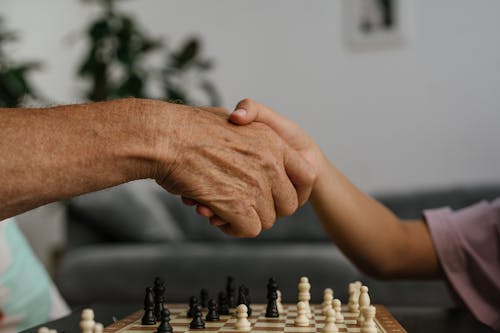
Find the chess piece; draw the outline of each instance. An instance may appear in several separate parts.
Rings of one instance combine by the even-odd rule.
[[[191,296],[189,300],[189,308],[186,315],[189,318],[193,318],[194,314],[194,309],[196,305],[199,305],[199,301],[197,297],[193,296]]]
[[[81,319],[80,323],[81,333],[93,333],[94,326],[95,324],[94,317],[94,313],[92,309],[87,308],[82,311]]]
[[[104,328],[102,323],[96,323],[94,327],[94,332],[92,333],[103,333]]]
[[[223,292],[219,292],[218,297],[218,311],[219,315],[229,315],[230,313],[226,296],[227,295]]]
[[[266,314],[266,318],[278,318],[280,315],[278,311],[278,305],[276,301],[278,299],[278,295],[277,290],[274,289],[277,286],[272,286],[273,289],[267,292],[267,301]]]
[[[201,305],[197,304],[196,304],[193,309],[192,313],[193,315],[193,319],[190,324],[190,328],[193,329],[200,329],[205,328],[205,323],[202,318],[202,309]]]
[[[305,302],[306,314],[310,320],[312,317],[312,313],[310,307],[309,302],[311,298],[310,292],[311,286],[307,277],[301,277],[298,286],[299,293],[298,294],[298,298],[299,302]]]
[[[38,333],[48,333],[50,332],[49,328],[45,327],[40,327],[37,332]]]
[[[325,305],[325,300],[328,296],[326,295],[331,295],[332,300],[333,300],[334,294],[333,289],[329,288],[325,288],[327,289],[324,289],[323,298],[322,308],[324,308],[326,304]]]
[[[333,297],[332,294],[328,293],[327,292],[324,296],[323,306],[322,311],[325,316],[330,308],[332,308]]]
[[[155,325],[156,323],[156,319],[154,313],[154,304],[153,290],[151,287],[147,287],[146,290],[146,294],[144,300],[144,314],[141,320],[141,324],[144,325]]]
[[[234,279],[231,275],[227,277],[226,290],[227,304],[229,309],[235,308],[236,304],[235,303],[235,294]]]
[[[248,319],[247,307],[245,304],[241,304],[237,306],[236,313],[237,319],[235,325],[236,330],[241,331],[250,331],[251,327],[250,321]]]
[[[208,311],[205,319],[207,320],[205,321],[219,321],[220,317],[219,318],[219,314],[217,311],[217,304],[214,299],[210,299],[208,302]]]
[[[334,299],[332,304],[336,315],[336,323],[339,324],[343,323],[344,321],[344,317],[341,311],[341,301],[338,299]]]
[[[301,301],[297,303],[297,316],[295,320],[295,326],[301,327],[305,327],[309,326],[309,319],[307,315],[307,312],[306,303]]]
[[[355,283],[349,283],[349,298],[348,305],[349,311],[355,313],[359,313],[359,295],[357,289],[357,287]]]
[[[203,288],[200,291],[200,306],[201,304],[202,308],[206,308],[207,307],[208,297],[208,293],[207,289]]]
[[[360,327],[363,323],[364,319],[362,308],[370,306],[370,298],[368,292],[368,287],[364,286],[363,285],[360,289],[361,292],[359,298],[359,302],[358,300],[360,310],[361,310],[357,319],[357,323]]]
[[[173,333],[173,329],[171,325],[170,324],[170,314],[169,310],[165,308],[165,309],[162,310],[161,315],[161,322],[157,329],[156,333]]]
[[[280,290],[277,290],[277,305],[278,313],[280,314],[284,314],[284,308],[282,304],[282,294]]]
[[[154,281],[154,285],[153,289],[154,295],[154,314],[157,321],[160,321],[161,319],[162,312],[164,307],[164,301],[165,286],[163,281],[158,277],[156,277]]]
[[[339,332],[338,328],[336,325],[336,315],[334,310],[330,307],[326,312],[326,316],[325,325],[322,330],[322,333],[335,333]]]
[[[249,288],[245,286],[244,288],[244,292],[246,301],[245,305],[247,306],[247,311],[249,318],[252,314],[251,301],[250,293],[249,292]]]
[[[361,333],[377,333],[377,329],[374,320],[376,312],[376,308],[375,307],[370,305],[371,306],[366,306],[362,308],[362,312],[365,319],[361,328]]]

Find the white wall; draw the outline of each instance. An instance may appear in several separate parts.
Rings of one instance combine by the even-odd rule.
[[[238,99],[248,96],[268,104],[299,123],[319,142],[330,158],[360,187],[368,191],[395,190],[495,182],[500,180],[500,34],[500,1],[490,0],[428,0],[412,1],[414,25],[414,34],[404,47],[370,52],[354,52],[345,47],[341,26],[341,2],[330,0],[216,0],[123,1],[124,7],[138,15],[144,25],[154,34],[166,36],[175,44],[192,33],[201,36],[205,42],[205,54],[217,60],[213,78],[222,92],[226,106],[231,108]],[[22,31],[23,42],[13,53],[23,58],[40,58],[46,63],[45,70],[34,77],[45,93],[59,102],[71,102],[80,100],[74,73],[82,48],[82,43],[69,47],[66,39],[77,34],[96,10],[75,0],[2,0],[0,12],[8,17],[8,25]]]

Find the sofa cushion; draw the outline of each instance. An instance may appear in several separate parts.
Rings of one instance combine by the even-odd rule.
[[[163,196],[167,194],[155,182],[148,180],[132,182],[100,191],[79,196],[70,200],[68,210],[70,223],[85,223],[85,229],[93,229],[96,234],[102,234],[110,241],[133,242],[179,241],[184,239],[184,235],[177,223],[170,214],[165,204],[165,200]]]

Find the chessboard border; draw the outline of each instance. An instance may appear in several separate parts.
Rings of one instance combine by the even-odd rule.
[[[408,333],[399,322],[390,312],[385,306],[381,305],[374,305],[376,308],[376,315],[375,317],[378,322],[383,330],[387,333]],[[139,310],[124,318],[104,328],[103,333],[115,333],[122,329],[123,329],[141,319],[141,318],[145,310]],[[188,306],[186,304],[178,303],[173,304],[167,304],[167,308],[171,307],[174,308],[185,307],[187,310]],[[284,304],[284,306],[289,307],[293,307],[295,304]],[[197,330],[193,330],[194,333]]]

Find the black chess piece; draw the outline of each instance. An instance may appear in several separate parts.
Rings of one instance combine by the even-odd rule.
[[[249,288],[245,286],[244,291],[246,301],[247,311],[249,318],[252,314],[251,301],[249,290]]]
[[[239,286],[238,291],[237,305],[244,304],[246,304],[246,299],[245,288],[245,284],[244,286],[243,284]]]
[[[227,302],[228,308],[234,308],[236,307],[235,300],[235,294],[234,279],[232,276],[228,276],[227,278],[226,291]]]
[[[208,302],[208,311],[205,319],[207,320],[205,321],[219,321],[220,318],[217,309],[217,304],[214,299],[210,299]]]
[[[205,328],[205,323],[202,318],[202,309],[201,305],[197,304],[196,304],[193,310],[193,319],[190,324],[190,328],[193,329],[201,329]]]
[[[275,278],[273,277],[271,277],[268,282],[267,287],[267,297],[269,298],[270,293],[274,290],[275,291],[277,291],[279,289],[278,284]]]
[[[218,297],[218,313],[221,315],[229,315],[230,313],[229,308],[227,302],[226,294],[223,292],[219,292]]]
[[[158,277],[156,277],[154,281],[154,285],[153,289],[154,293],[154,303],[155,301],[154,310],[154,314],[158,322],[162,319],[162,313],[164,306],[165,298],[164,300],[165,287],[165,283]]]
[[[278,318],[280,315],[278,311],[278,304],[276,301],[278,298],[278,294],[276,290],[272,289],[268,292],[267,299],[266,318]]]
[[[146,290],[146,294],[144,300],[144,314],[141,320],[141,324],[144,325],[155,325],[156,323],[156,319],[154,315],[154,304],[153,290],[151,287],[147,287]]]
[[[187,313],[187,317],[192,318],[194,314],[194,309],[196,305],[199,305],[199,301],[197,297],[193,296],[189,298],[189,308]]]
[[[207,306],[208,297],[208,293],[207,289],[203,288],[200,291],[200,306],[201,304],[202,308],[206,308]]]
[[[169,310],[165,308],[165,309],[162,310],[161,315],[161,322],[157,329],[156,333],[173,333],[173,329],[169,322],[170,322],[170,314]]]

